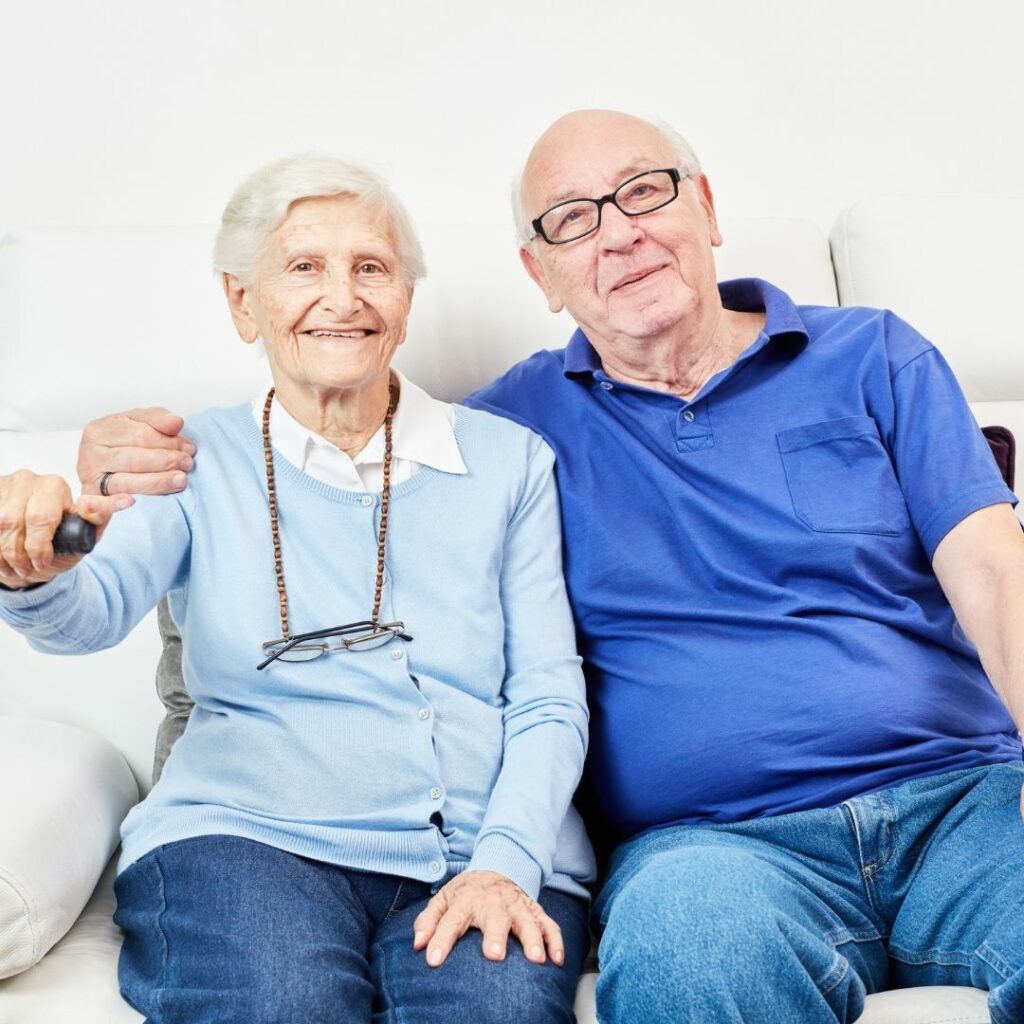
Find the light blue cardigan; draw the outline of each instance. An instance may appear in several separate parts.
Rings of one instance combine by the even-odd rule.
[[[186,428],[199,447],[188,490],[177,496],[142,499],[115,518],[96,551],[73,571],[36,590],[0,593],[0,615],[43,651],[80,654],[117,644],[166,592],[183,635],[183,672],[195,708],[154,789],[123,823],[121,870],[160,844],[204,834],[235,834],[317,860],[435,882],[466,868],[498,870],[535,897],[543,884],[581,895],[594,876],[593,854],[571,798],[580,777],[588,738],[584,686],[562,575],[559,514],[551,451],[535,433],[487,413],[458,407],[454,431],[469,473],[455,476],[426,467],[392,490],[382,620],[401,619],[414,638],[371,651],[330,653],[306,664],[276,662],[260,673],[261,643],[281,636],[261,440],[248,405],[200,414]],[[326,486],[277,455],[275,463],[284,564],[293,634],[367,618],[372,606],[379,496]]]

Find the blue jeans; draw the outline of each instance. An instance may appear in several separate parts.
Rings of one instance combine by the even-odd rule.
[[[987,990],[994,1024],[1024,1023],[1024,828],[1019,811],[1024,768],[1014,762],[921,779],[829,808],[723,825],[673,826],[642,835],[617,849],[594,912],[602,930],[596,1004],[602,1024],[714,1023],[719,1024],[850,1024],[862,1014],[865,995],[886,988],[928,985],[971,985]]]
[[[562,928],[566,952],[564,967],[531,964],[511,937],[504,962],[485,960],[478,931],[461,938],[442,967],[427,967],[424,952],[413,952],[413,922],[433,893],[429,883],[352,870],[303,858],[243,838],[206,835],[161,846],[126,869],[115,881],[116,923],[126,932],[118,969],[122,996],[152,1024],[415,1024],[483,1024],[508,1020],[513,1006],[516,1020],[534,1024],[573,1023],[572,1006],[578,972],[587,947],[587,902],[546,888],[541,894],[540,903]]]

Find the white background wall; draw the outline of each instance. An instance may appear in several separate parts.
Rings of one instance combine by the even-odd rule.
[[[189,0],[160,4],[141,0],[0,2],[0,224],[198,223],[215,221],[227,195],[243,174],[268,158],[315,147],[369,160],[389,174],[418,221],[502,219],[507,216],[506,185],[536,135],[556,114],[594,104],[663,116],[688,135],[711,174],[722,215],[806,216],[827,231],[840,208],[857,197],[886,192],[1024,193],[1024,6],[1017,0],[856,0],[722,0],[718,2],[631,0],[522,0],[512,8],[473,0],[407,4],[394,0]]]

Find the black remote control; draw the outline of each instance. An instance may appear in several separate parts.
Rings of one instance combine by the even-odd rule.
[[[70,555],[87,554],[92,551],[96,543],[96,526],[77,515],[65,514],[53,538],[53,546],[55,555],[64,556]]]

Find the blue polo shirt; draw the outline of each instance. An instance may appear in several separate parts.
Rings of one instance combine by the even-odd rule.
[[[590,773],[598,800],[613,826],[627,834],[670,823],[724,822],[821,807],[922,776],[1021,758],[1021,741],[938,585],[929,561],[942,537],[967,515],[984,506],[1014,500],[947,364],[929,342],[890,312],[864,308],[798,307],[781,291],[760,280],[739,280],[720,285],[726,308],[766,312],[765,329],[732,366],[715,374],[692,400],[611,380],[584,334],[577,330],[565,350],[538,352],[473,397],[469,403],[512,418],[542,434],[556,452],[564,530],[566,575],[588,679],[591,713]]]

